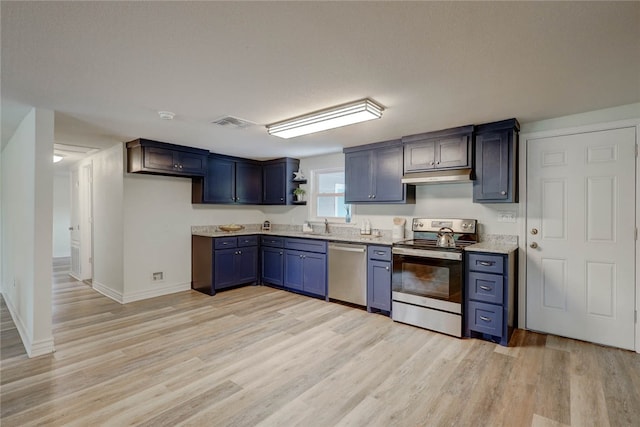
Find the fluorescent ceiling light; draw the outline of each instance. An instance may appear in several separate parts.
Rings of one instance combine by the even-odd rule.
[[[55,155],[54,153],[53,158],[53,162],[56,163],[61,161],[62,159],[63,161],[63,156]]]
[[[383,108],[368,98],[358,101],[322,110],[302,116],[279,122],[266,126],[269,134],[283,138],[289,138],[349,125],[361,122],[380,118],[382,115]]]

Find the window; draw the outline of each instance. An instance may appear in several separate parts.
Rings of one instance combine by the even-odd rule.
[[[323,218],[344,219],[346,213],[344,201],[344,192],[345,188],[344,171],[343,167],[338,169],[325,169],[312,171],[312,197],[310,198],[311,208],[311,215],[317,218]]]

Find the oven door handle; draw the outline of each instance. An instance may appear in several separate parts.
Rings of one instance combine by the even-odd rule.
[[[411,249],[400,247],[392,247],[392,254],[415,256],[415,257],[437,259],[460,261],[462,260],[462,252],[447,252],[435,250],[428,250]]]

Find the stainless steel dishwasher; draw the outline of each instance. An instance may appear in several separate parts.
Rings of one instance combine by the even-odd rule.
[[[329,273],[328,290],[329,298],[354,304],[366,306],[367,302],[366,289],[366,245],[358,244],[330,242],[328,246],[329,252]]]

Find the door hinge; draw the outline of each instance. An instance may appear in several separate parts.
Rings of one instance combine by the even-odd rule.
[[[636,309],[634,312],[634,323],[636,323],[637,325],[638,321],[638,312]]]
[[[635,231],[635,239],[637,242],[638,238],[638,229],[636,226]]]

